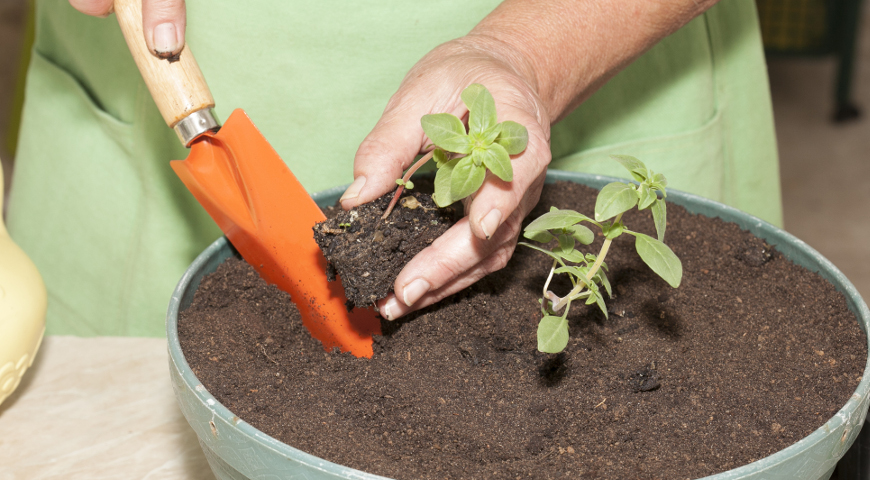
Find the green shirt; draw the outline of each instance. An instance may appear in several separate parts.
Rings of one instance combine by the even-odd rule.
[[[79,14],[64,0],[41,0],[37,3],[35,47],[29,71],[8,223],[11,234],[41,270],[49,292],[48,334],[161,336],[165,311],[172,289],[194,257],[221,233],[171,170],[167,161],[187,157],[173,132],[165,126],[131,58],[114,18],[100,19]],[[353,155],[407,72],[424,55],[438,44],[465,34],[499,2],[449,0],[426,2],[391,0],[348,2],[334,0],[241,2],[226,0],[188,0],[187,38],[215,98],[217,115],[224,120],[234,108],[244,108],[310,193],[352,181]],[[625,176],[618,165],[606,159],[609,153],[632,154],[669,177],[669,187],[696,193],[734,206],[777,224],[781,223],[778,165],[767,79],[754,4],[751,0],[724,0],[639,58],[552,130],[553,168]]]

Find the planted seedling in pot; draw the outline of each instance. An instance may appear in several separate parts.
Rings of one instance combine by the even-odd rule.
[[[596,200],[594,219],[572,210],[560,210],[555,207],[529,224],[523,232],[526,238],[542,245],[538,246],[525,242],[519,243],[552,256],[553,263],[543,288],[543,297],[540,301],[543,317],[538,326],[538,350],[547,353],[558,353],[566,348],[569,338],[567,316],[572,302],[581,301],[588,305],[595,304],[608,316],[604,295],[612,296],[611,287],[606,274],[607,266],[604,261],[614,239],[624,234],[634,236],[637,253],[648,266],[674,288],[679,286],[682,276],[682,265],[678,257],[663,243],[666,229],[666,206],[665,202],[667,181],[664,175],[652,171],[636,158],[624,155],[610,156],[627,169],[638,183],[613,182],[602,188]],[[657,238],[628,229],[622,221],[623,214],[635,207],[652,212]],[[598,254],[584,253],[575,248],[577,244],[590,245],[594,239],[594,232],[583,223],[591,225],[600,230],[605,239]],[[562,297],[548,289],[555,275],[566,275],[572,284],[571,290]],[[556,240],[556,245],[550,249],[545,246]]]

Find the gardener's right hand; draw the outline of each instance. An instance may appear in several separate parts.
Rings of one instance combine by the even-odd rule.
[[[168,58],[178,54],[182,49],[185,43],[184,39],[186,23],[186,12],[184,0],[142,0],[143,31],[146,43],[150,52],[160,58]],[[92,16],[105,17],[114,11],[114,0],[69,0],[71,5],[81,12]]]

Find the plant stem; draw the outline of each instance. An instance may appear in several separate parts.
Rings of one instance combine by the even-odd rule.
[[[410,180],[411,176],[424,164],[433,157],[434,153],[434,149],[433,149],[412,165],[405,174],[402,179],[405,183]],[[393,198],[381,218],[383,221],[387,218],[394,208],[404,189],[404,185],[399,185],[395,193]]]
[[[612,243],[612,239],[605,239],[600,251],[594,263],[585,276],[587,282],[591,282],[593,278],[599,270]],[[581,282],[570,292],[552,307],[557,312],[566,306],[570,302],[572,298],[576,298],[582,291],[586,284]],[[621,219],[623,213],[619,213],[614,219],[613,224],[618,223]]]
[[[553,265],[550,271],[547,279],[544,286],[543,290],[543,294],[546,299],[548,292],[548,287],[553,277],[555,268],[556,268],[557,262],[554,258]]]

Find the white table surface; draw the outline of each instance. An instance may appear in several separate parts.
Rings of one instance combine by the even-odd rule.
[[[36,360],[13,395],[0,405],[0,480],[85,479],[157,479],[210,480],[214,479],[193,431],[183,417],[174,397],[169,378],[167,344],[165,339],[113,337],[83,338],[67,336],[50,336],[45,338]]]

